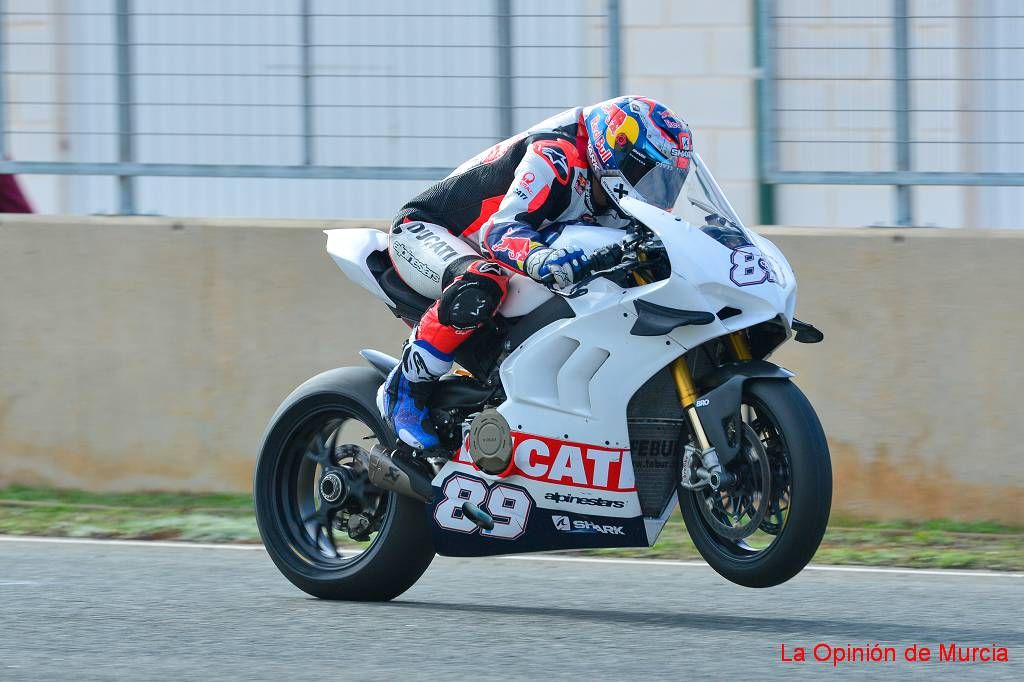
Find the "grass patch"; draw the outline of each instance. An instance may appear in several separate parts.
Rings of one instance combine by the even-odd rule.
[[[0,534],[135,539],[169,539],[202,542],[258,542],[259,538],[252,510],[251,496],[246,494],[113,493],[107,494],[13,486],[0,491]]]
[[[168,539],[201,542],[259,543],[250,495],[238,494],[118,493],[104,494],[14,486],[0,490],[0,534],[135,539]],[[1024,570],[1024,527],[992,523],[945,520],[921,521],[873,521],[839,516],[833,519],[815,559],[815,563],[932,568],[967,568],[1016,571]],[[667,525],[653,548],[594,550],[585,552],[592,555],[682,559],[700,559],[678,514]]]
[[[830,525],[814,559],[814,563],[927,568],[964,568],[1015,571],[1024,570],[1024,534],[1020,528],[990,523],[947,521],[860,521],[847,518]],[[685,530],[681,517],[677,514],[666,526],[653,548],[594,550],[588,553],[603,556],[625,556],[682,559],[701,559]]]
[[[218,493],[168,493],[164,492],[142,493],[94,493],[76,490],[49,489],[20,486],[11,486],[0,491],[0,502],[35,502],[60,503],[74,505],[95,505],[138,508],[211,509],[241,511],[248,511],[252,509],[252,499],[250,494]]]

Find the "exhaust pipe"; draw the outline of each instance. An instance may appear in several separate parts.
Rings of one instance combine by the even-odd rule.
[[[402,495],[427,503],[433,502],[433,488],[430,480],[423,472],[402,460],[391,457],[387,450],[378,445],[374,445],[366,456],[365,465],[370,483],[379,488],[396,492]]]

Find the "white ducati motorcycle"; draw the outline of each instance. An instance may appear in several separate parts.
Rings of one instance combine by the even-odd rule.
[[[773,243],[745,228],[700,157],[696,154],[676,214],[650,206],[613,174],[600,181],[632,224],[625,230],[588,225],[566,226],[558,240],[593,250],[618,243],[622,262],[562,292],[516,276],[498,316],[457,351],[458,370],[441,379],[431,403],[431,416],[449,456],[435,457],[401,448],[375,406],[375,393],[397,360],[376,350],[361,351],[369,366],[336,368],[309,379],[284,400],[266,430],[255,474],[254,493],[258,525],[269,555],[288,579],[309,594],[328,599],[389,600],[404,592],[422,575],[436,553],[459,556],[653,545],[678,505],[695,547],[718,573],[741,586],[770,587],[792,578],[811,560],[824,533],[830,512],[832,483],[829,451],[818,417],[787,371],[765,359],[788,338],[810,343],[822,340],[819,330],[794,318],[796,286],[793,270]],[[328,230],[327,250],[345,274],[386,304],[396,316],[414,323],[432,302],[405,286],[390,266],[385,232],[366,230]]]

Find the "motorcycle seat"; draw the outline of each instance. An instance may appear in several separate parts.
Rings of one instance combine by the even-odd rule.
[[[378,282],[385,293],[397,305],[393,312],[396,316],[416,322],[435,301],[417,293],[403,281],[393,267],[389,267],[378,276]]]

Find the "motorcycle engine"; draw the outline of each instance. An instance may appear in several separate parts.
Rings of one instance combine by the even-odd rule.
[[[496,475],[508,468],[512,457],[512,440],[510,426],[503,416],[494,408],[488,408],[476,415],[470,425],[469,448],[470,455],[477,467],[486,473]]]

